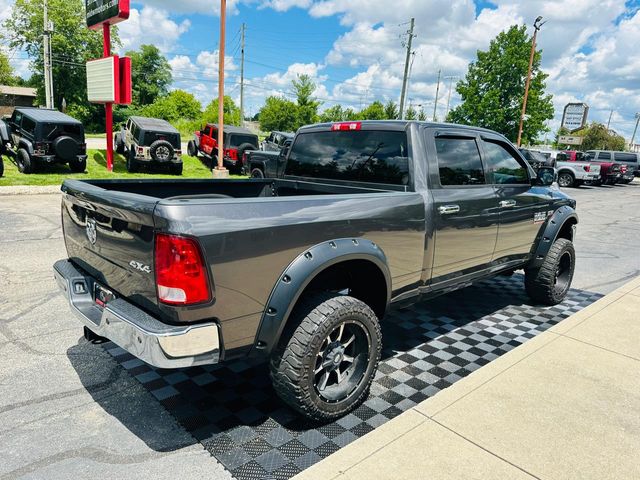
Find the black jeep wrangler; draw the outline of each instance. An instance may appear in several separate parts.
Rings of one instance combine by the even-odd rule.
[[[183,164],[181,156],[181,142],[180,133],[170,124],[166,120],[136,116],[131,116],[119,132],[114,135],[115,151],[126,156],[126,167],[129,172],[137,172],[142,165],[166,166],[172,174],[181,175],[183,170]]]
[[[81,122],[56,110],[43,109],[31,107],[20,107],[15,109],[11,117],[0,121],[0,151],[14,158],[20,172],[27,174],[35,172],[41,164],[67,163],[73,173],[85,172],[87,158],[84,128]]]

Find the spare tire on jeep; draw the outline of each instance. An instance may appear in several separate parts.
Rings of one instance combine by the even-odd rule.
[[[53,151],[55,152],[56,156],[66,161],[70,161],[75,159],[79,152],[78,142],[72,138],[68,136],[60,136],[54,140],[53,145]]]
[[[151,157],[153,160],[161,163],[165,163],[169,161],[173,158],[175,152],[173,147],[169,141],[163,140],[157,140],[151,144],[149,152]]]

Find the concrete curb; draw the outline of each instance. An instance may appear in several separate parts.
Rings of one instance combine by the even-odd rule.
[[[53,194],[60,193],[60,185],[35,186],[21,185],[15,186],[0,186],[0,196],[15,195],[25,195],[48,194]]]

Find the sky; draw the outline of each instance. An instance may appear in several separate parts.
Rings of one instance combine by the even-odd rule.
[[[538,47],[542,49],[542,69],[548,74],[547,91],[553,94],[556,115],[548,125],[553,132],[559,127],[564,105],[569,102],[584,102],[590,106],[589,120],[606,123],[611,113],[611,127],[629,140],[635,124],[634,114],[640,111],[640,0],[252,0],[227,0],[226,92],[239,102],[240,54],[240,27],[246,24],[245,69],[245,113],[254,115],[268,95],[280,95],[293,99],[291,80],[303,73],[310,75],[317,84],[315,95],[322,102],[322,109],[338,104],[358,110],[376,100],[399,100],[406,52],[404,45],[411,17],[415,18],[411,75],[407,103],[423,108],[432,118],[439,71],[442,81],[435,115],[441,120],[445,116],[451,83],[465,75],[469,62],[475,59],[477,49],[486,50],[491,39],[514,24],[531,24],[539,14],[546,20],[538,36]],[[156,45],[167,57],[173,69],[174,87],[192,92],[204,105],[217,95],[217,71],[219,28],[219,3],[215,0],[152,0],[141,2],[133,0],[130,19],[118,25],[124,51],[150,43]],[[0,20],[7,15],[13,0],[0,0]],[[27,76],[27,61],[14,59],[16,69]],[[451,108],[461,101],[454,88],[450,100]]]

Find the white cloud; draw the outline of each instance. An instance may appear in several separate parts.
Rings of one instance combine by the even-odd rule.
[[[302,8],[308,8],[313,4],[312,0],[263,0],[261,4],[260,3],[260,8],[270,8],[276,11],[283,12],[295,7]]]
[[[190,21],[186,19],[178,23],[171,19],[167,11],[153,7],[145,6],[142,10],[132,9],[128,20],[119,24],[118,27],[119,35],[123,45],[123,51],[136,49],[143,44],[152,44],[158,47],[161,51],[165,52],[174,49],[181,35],[188,31],[191,25]]]
[[[172,13],[181,14],[192,14],[194,13],[219,16],[220,10],[220,1],[202,0],[182,0],[178,1],[172,0],[153,0],[154,7],[159,8]],[[227,0],[227,14],[232,15],[237,13],[237,6],[240,2],[240,0]]]

